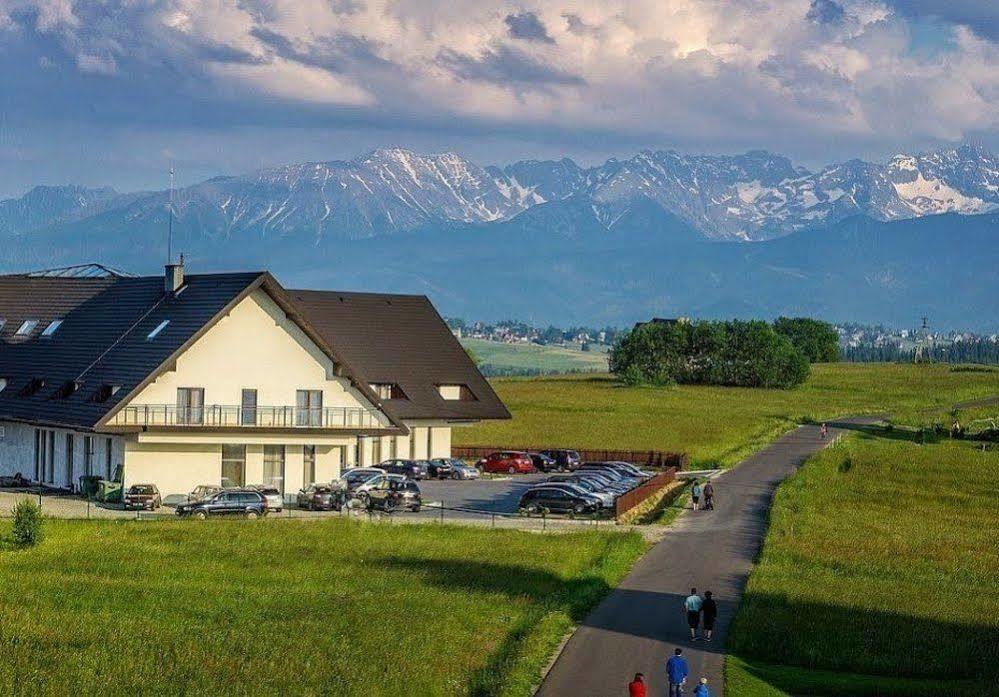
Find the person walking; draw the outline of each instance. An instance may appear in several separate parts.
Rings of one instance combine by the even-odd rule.
[[[644,675],[641,673],[636,673],[632,682],[628,684],[629,697],[647,697],[646,686],[644,680]]]
[[[709,479],[705,484],[702,490],[702,494],[704,498],[704,510],[714,510],[713,502],[714,494],[714,488],[712,483]]]
[[[700,624],[700,618],[703,602],[702,598],[697,593],[696,588],[691,588],[690,595],[685,599],[684,604],[688,624],[690,631],[690,635],[692,642],[697,640],[696,632]]]
[[[693,504],[693,510],[697,510],[702,491],[702,487],[698,480],[694,480],[692,488],[691,493]]]
[[[825,440],[827,438],[828,434],[828,428],[826,423],[822,423],[820,429],[820,433],[821,439]]]
[[[689,673],[689,668],[686,660],[682,655],[682,648],[676,648],[673,656],[669,658],[666,665],[668,684],[668,697],[682,697],[683,691],[683,687]]]
[[[717,608],[716,601],[713,599],[711,591],[706,591],[704,595],[704,600],[702,606],[702,613],[703,629],[706,641],[710,642],[712,638],[714,626],[717,615]]]
[[[698,685],[695,689],[693,693],[694,697],[710,697],[710,693],[707,685],[708,681],[706,677],[702,677]]]

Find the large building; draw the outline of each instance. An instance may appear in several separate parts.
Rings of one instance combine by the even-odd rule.
[[[286,290],[267,272],[186,275],[182,264],[167,266],[165,276],[135,277],[94,265],[0,277],[0,475],[20,473],[27,479],[55,487],[78,488],[81,474],[121,479],[125,485],[155,482],[164,496],[186,493],[199,484],[274,485],[289,496],[309,482],[331,480],[347,467],[373,464],[389,458],[449,457],[452,427],[511,416],[426,297],[327,291]]]

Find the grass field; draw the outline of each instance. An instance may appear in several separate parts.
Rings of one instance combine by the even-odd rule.
[[[733,624],[728,645],[727,685],[737,697],[775,697],[785,695],[984,695],[999,690],[999,582],[999,451],[982,452],[969,443],[949,441],[919,446],[897,430],[887,438],[858,435],[814,457],[778,490],[763,553],[748,583],[745,599]]]
[[[167,694],[526,695],[561,636],[623,575],[646,545],[636,534],[586,532],[567,536],[451,527],[374,525],[349,521],[300,522],[272,521],[145,522],[47,521],[44,543],[28,551],[0,547],[0,694]]]
[[[511,374],[528,371],[539,374],[556,374],[574,372],[605,372],[607,368],[607,354],[603,352],[591,351],[586,352],[557,346],[544,346],[532,344],[508,344],[501,342],[476,339],[462,339],[461,344],[472,349],[481,362],[480,367],[488,374],[500,371]]]
[[[795,390],[771,390],[707,386],[647,387],[623,387],[609,376],[570,376],[536,379],[508,378],[492,382],[515,418],[509,421],[487,422],[468,428],[453,429],[455,444],[504,446],[533,445],[554,447],[648,449],[688,452],[694,466],[731,465],[774,439],[780,433],[805,419],[821,420],[849,414],[891,412],[903,423],[925,421],[925,411],[948,409],[956,402],[999,394],[999,372],[954,371],[945,365],[873,364],[842,364],[814,365],[808,382]]]

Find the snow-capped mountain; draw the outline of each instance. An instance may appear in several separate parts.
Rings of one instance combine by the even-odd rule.
[[[898,155],[885,165],[853,160],[812,172],[781,156],[759,150],[736,156],[687,155],[671,151],[644,151],[627,160],[614,159],[587,169],[568,159],[553,161],[523,161],[503,167],[481,167],[456,154],[423,155],[402,149],[383,149],[349,161],[315,162],[278,167],[240,176],[220,177],[176,191],[174,207],[178,229],[189,237],[221,243],[275,238],[315,245],[341,240],[376,238],[449,223],[495,224],[542,204],[566,200],[587,204],[608,232],[639,213],[647,221],[650,201],[711,239],[758,240],[776,237],[805,228],[824,227],[858,214],[885,221],[951,212],[974,215],[999,207],[999,159],[982,148],[964,146],[956,149],[918,155]],[[0,235],[16,235],[51,227],[93,234],[125,234],[159,228],[167,216],[167,191],[120,195],[112,190],[75,187],[37,187],[19,199],[0,201]],[[543,230],[545,206],[531,222]]]

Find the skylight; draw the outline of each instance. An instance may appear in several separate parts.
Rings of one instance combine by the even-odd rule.
[[[40,322],[37,320],[25,320],[18,329],[15,336],[25,336],[29,335],[35,329]]]
[[[162,320],[147,336],[147,341],[151,341],[155,339],[169,324],[171,320]]]
[[[51,337],[64,321],[60,318],[52,321],[44,330],[41,335],[43,337]]]

